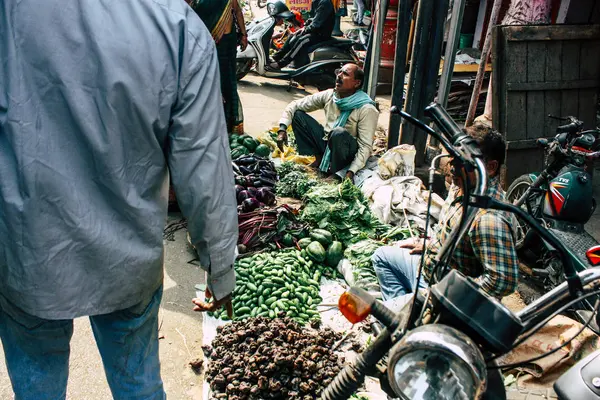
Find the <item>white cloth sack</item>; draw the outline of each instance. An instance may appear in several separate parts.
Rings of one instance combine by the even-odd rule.
[[[370,202],[370,209],[383,223],[402,226],[407,225],[407,221],[416,223],[419,227],[424,228],[427,211],[427,200],[430,192],[422,189],[422,183],[420,179],[414,176],[401,177],[397,176],[390,179],[384,180],[377,175],[373,175],[364,182],[362,187],[362,191],[365,196]],[[434,193],[432,200],[431,215],[437,222],[444,201],[440,196]]]
[[[414,145],[402,144],[387,151],[378,161],[379,173],[382,179],[388,179],[394,176],[407,176],[414,175],[415,167],[415,159],[416,151]]]

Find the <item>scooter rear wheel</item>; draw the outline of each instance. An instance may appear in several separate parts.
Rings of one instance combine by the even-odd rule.
[[[238,81],[245,77],[251,69],[253,65],[253,60],[251,59],[239,59],[237,60],[236,61],[236,78]]]

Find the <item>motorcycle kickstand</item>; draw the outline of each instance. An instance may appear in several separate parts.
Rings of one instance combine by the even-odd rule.
[[[300,84],[292,79],[290,79],[287,86],[286,91],[289,92],[293,89],[291,88],[299,88]]]

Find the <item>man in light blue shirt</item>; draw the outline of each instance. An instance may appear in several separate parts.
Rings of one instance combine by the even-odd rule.
[[[220,91],[217,58],[212,38],[196,14],[181,0],[0,0],[0,334],[16,399],[65,398],[72,319],[89,315],[114,398],[163,399],[164,393],[159,371],[157,314],[162,292],[163,270],[162,233],[167,211],[169,173],[193,241],[208,275],[208,286],[217,306],[228,302],[235,285],[234,260],[238,233],[233,178]],[[199,301],[196,310],[206,308]]]

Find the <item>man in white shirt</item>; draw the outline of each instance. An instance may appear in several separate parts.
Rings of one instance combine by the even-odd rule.
[[[311,155],[317,157],[313,166],[328,174],[334,174],[346,169],[345,176],[353,181],[355,173],[364,167],[371,154],[379,113],[374,103],[366,93],[361,90],[365,72],[355,64],[346,64],[336,72],[336,81],[335,88],[320,92],[290,103],[283,112],[278,135],[278,144],[282,149],[287,140],[287,127],[291,124],[300,155]],[[324,127],[307,113],[323,109],[327,119]]]

